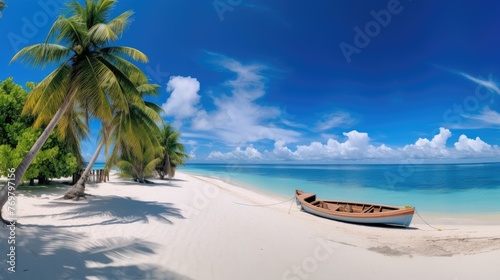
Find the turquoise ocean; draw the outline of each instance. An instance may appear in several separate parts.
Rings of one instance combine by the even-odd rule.
[[[454,217],[480,216],[489,217],[500,217],[500,163],[485,163],[483,164],[427,164],[373,165],[353,164],[343,165],[309,164],[305,165],[297,164],[190,164],[180,167],[180,171],[218,178],[233,183],[287,199],[292,197],[295,189],[301,189],[308,192],[316,193],[320,199],[334,199],[396,205],[410,205],[415,207],[420,214],[444,215]]]

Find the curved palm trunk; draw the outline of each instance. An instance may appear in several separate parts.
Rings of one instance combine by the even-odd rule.
[[[70,106],[73,98],[76,94],[78,90],[74,89],[67,96],[63,103],[45,129],[24,158],[15,171],[14,189],[17,189],[17,187],[20,183],[25,173],[34,159],[36,155],[40,150],[61,118],[65,112]],[[2,217],[2,209],[5,204],[8,200],[8,189],[9,185],[7,182],[0,190],[0,218],[4,223],[9,224],[11,223],[7,221]]]
[[[85,183],[87,180],[90,174],[90,172],[98,157],[104,144],[104,141],[100,141],[100,143],[81,177],[79,179],[77,183],[70,189],[67,192],[64,196],[65,199],[73,199],[77,200],[81,197],[85,197]]]

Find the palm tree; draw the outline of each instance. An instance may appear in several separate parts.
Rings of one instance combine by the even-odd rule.
[[[181,134],[175,131],[171,125],[168,125],[163,127],[162,131],[159,138],[160,144],[164,148],[164,152],[161,163],[157,165],[156,170],[162,180],[167,175],[169,179],[175,176],[176,166],[183,165],[185,159],[189,159],[189,155],[184,152],[185,150],[184,145],[179,142]]]
[[[5,7],[7,7],[6,3],[2,0],[0,0],[0,17],[2,16],[2,12]]]
[[[153,103],[146,102],[143,108],[134,106],[129,110],[130,114],[126,115],[122,113],[114,125],[115,128],[111,136],[113,147],[107,162],[107,169],[112,165],[116,165],[123,171],[123,175],[127,174],[135,180],[144,182],[146,177],[150,176],[155,167],[161,159],[163,153],[163,149],[158,140],[158,135],[161,133],[157,123],[164,123],[159,114],[162,110],[161,107]]]
[[[18,186],[24,174],[36,155],[66,111],[76,102],[80,104],[86,103],[90,116],[104,120],[111,121],[113,114],[113,107],[127,110],[128,100],[140,98],[138,91],[125,73],[133,73],[138,78],[140,83],[147,83],[147,78],[135,65],[124,57],[143,62],[147,62],[147,57],[142,52],[129,47],[109,46],[122,35],[132,14],[130,10],[108,21],[109,12],[117,0],[86,0],[84,6],[75,1],[68,4],[72,13],[69,17],[61,16],[54,22],[44,43],[34,45],[23,48],[13,57],[12,61],[18,60],[29,65],[42,68],[53,63],[59,63],[58,67],[33,89],[25,105],[23,113],[37,116],[37,124],[43,124],[48,123],[42,134],[16,169],[15,174],[14,189]],[[8,200],[8,185],[6,183],[0,191],[0,209]]]
[[[148,182],[146,178],[150,177],[154,174],[155,168],[161,161],[161,156],[163,152],[163,148],[160,146],[149,145],[146,143],[140,143],[140,153],[123,153],[117,163],[117,166],[123,171],[120,174],[121,177],[132,178],[136,181],[142,183]]]
[[[111,123],[103,122],[103,126],[101,132],[101,138],[98,146],[84,172],[77,182],[64,196],[65,199],[78,199],[85,196],[85,183],[101,151],[104,146],[108,147],[114,145],[113,153],[105,169],[109,170],[116,162],[115,158],[120,149],[132,147],[142,152],[141,144],[146,139],[150,140],[147,144],[159,146],[159,143],[152,141],[159,132],[156,122],[164,122],[159,114],[162,109],[156,104],[139,100],[135,100],[135,103],[129,102],[128,110],[117,110]],[[158,85],[150,84],[137,86],[137,90],[143,95],[157,95]]]

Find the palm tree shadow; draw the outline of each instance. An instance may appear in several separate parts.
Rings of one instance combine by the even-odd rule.
[[[77,203],[70,201],[51,201],[41,207],[56,208],[60,207],[62,211],[56,214],[52,214],[60,219],[74,221],[75,223],[71,225],[57,226],[60,227],[77,227],[95,225],[128,224],[136,222],[148,223],[152,218],[167,224],[173,224],[172,219],[185,219],[179,208],[174,207],[172,203],[164,203],[136,200],[129,197],[111,196],[102,197],[98,196],[91,196],[86,201]],[[107,220],[91,224],[84,224],[78,223],[79,219],[84,220],[91,217],[107,218]],[[23,217],[27,218],[46,218],[48,215],[32,215]]]
[[[107,182],[107,184],[122,186],[137,186],[139,183],[141,186],[154,187],[173,187],[178,188],[182,186],[175,185],[175,184],[162,181],[158,182],[159,181],[152,181],[152,183],[141,183],[130,181],[119,181],[117,182]]]
[[[106,238],[90,240],[88,234],[80,232],[76,233],[56,226],[50,226],[30,225],[17,230],[18,237],[16,252],[17,260],[16,273],[0,275],[0,279],[11,276],[15,279],[85,279],[91,277],[95,279],[156,279],[189,280],[190,278],[167,270],[157,265],[139,265],[137,260],[146,260],[151,256],[157,253],[158,244],[135,238]],[[0,267],[3,271],[7,271],[7,263],[1,262]],[[120,265],[120,263],[134,263],[126,265]]]
[[[39,198],[43,196],[50,195],[64,195],[64,194],[68,189],[68,185],[59,183],[55,183],[57,184],[45,185],[40,185],[30,186],[24,185],[19,187],[17,190],[20,194],[29,197],[37,197]]]

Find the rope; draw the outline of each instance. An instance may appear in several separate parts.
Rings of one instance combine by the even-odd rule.
[[[285,201],[277,202],[279,203],[267,204],[263,204],[259,205],[253,204],[247,204],[236,202],[233,201],[233,203],[245,206],[258,207],[266,207],[278,205],[292,200],[296,197],[294,195],[293,197]]]
[[[441,228],[437,228],[431,225],[424,220],[420,215],[416,209],[415,212],[419,217],[422,221],[430,227],[436,230],[441,231],[443,230]]]
[[[292,201],[289,208],[288,213],[289,215],[293,204],[293,199]]]

